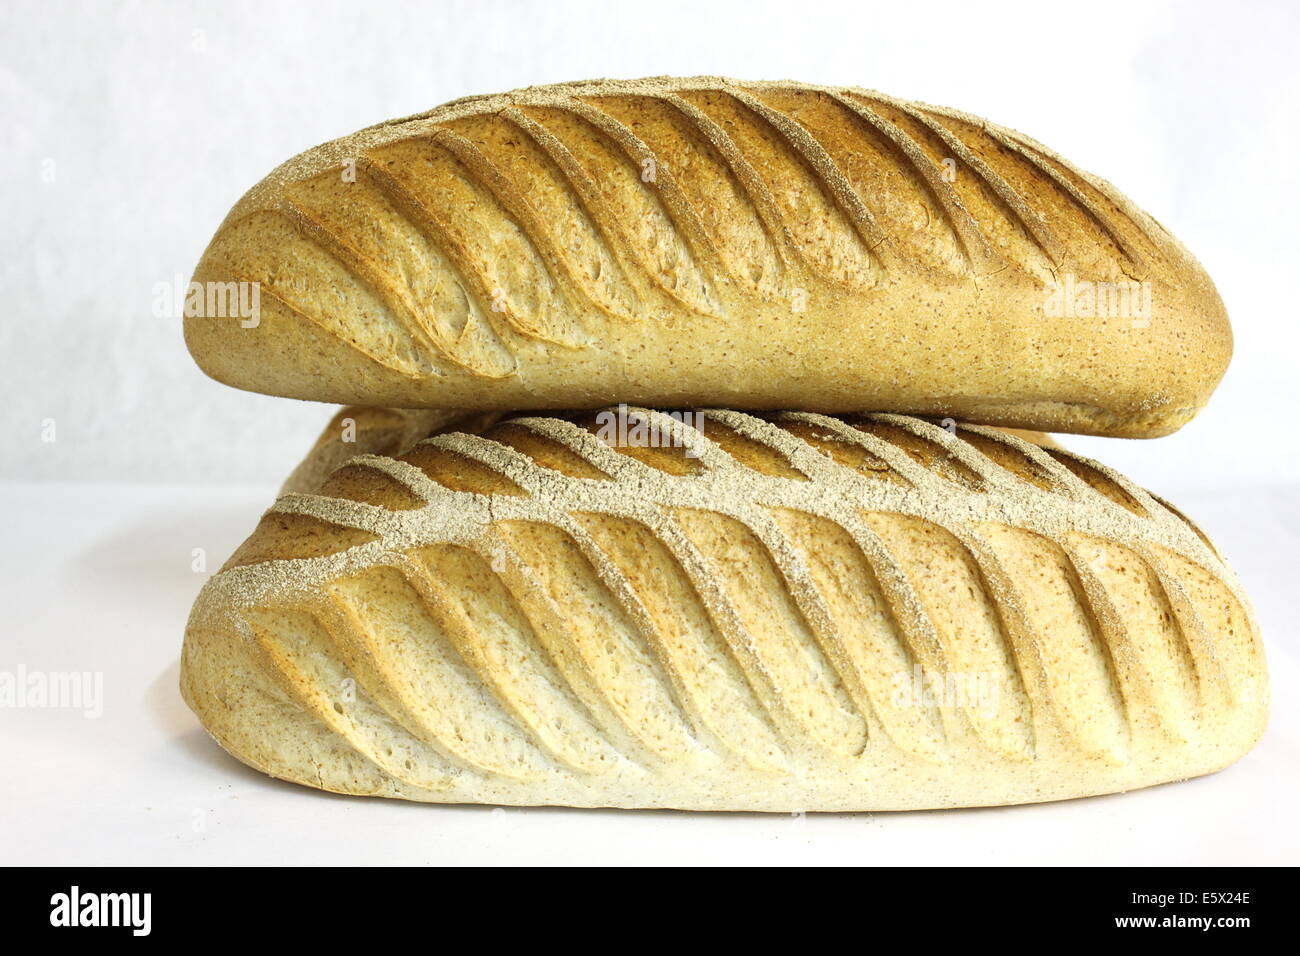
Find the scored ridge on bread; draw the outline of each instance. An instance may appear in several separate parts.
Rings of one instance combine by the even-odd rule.
[[[327,477],[349,459],[364,454],[393,455],[405,450],[422,438],[455,428],[470,430],[484,427],[501,417],[496,413],[478,413],[459,410],[382,408],[351,406],[340,409],[317,439],[310,452],[282,484],[280,494],[315,491]]]
[[[649,404],[891,411],[943,415],[1026,428],[1152,437],[1175,429],[1195,415],[1221,377],[1231,352],[1231,333],[1215,287],[1185,248],[1117,190],[1020,134],[963,113],[852,88],[698,78],[560,84],[461,100],[319,146],[283,164],[235,205],[195,271],[199,283],[253,282],[261,288],[261,320],[249,329],[234,318],[187,317],[186,342],[205,372],[239,387],[302,398],[363,404],[501,409],[595,407],[622,400]],[[1075,280],[1112,287],[1151,283],[1152,308],[1142,316],[1045,314],[1046,288]]]
[[[501,414],[425,409],[379,408],[360,406],[349,406],[339,410],[319,436],[308,454],[281,486],[280,493],[314,493],[329,475],[349,459],[368,454],[395,457],[406,451],[419,440],[450,430],[480,432],[501,418]],[[1052,436],[1038,431],[1002,428],[1003,431],[1042,447],[1059,449],[1062,445]]]
[[[627,416],[659,427],[676,447],[607,446],[594,415],[513,417],[427,438],[395,457],[361,455],[333,473],[314,493],[283,496],[195,603],[182,660],[182,693],[216,739],[239,759],[269,774],[325,789],[428,801],[756,810],[894,809],[1029,802],[1128,789],[1218,770],[1245,752],[1261,732],[1268,708],[1265,664],[1253,616],[1235,578],[1200,532],[1154,497],[1098,463],[975,425],[948,431],[918,419],[882,413],[844,418],[793,412],[761,417],[721,410],[703,411],[699,430],[665,413],[632,409]]]

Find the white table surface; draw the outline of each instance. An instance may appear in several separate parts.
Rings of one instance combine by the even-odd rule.
[[[788,816],[430,806],[324,794],[265,777],[228,757],[207,737],[177,692],[179,647],[188,609],[205,576],[191,570],[192,549],[204,548],[214,569],[249,532],[273,495],[267,486],[9,485],[1,595],[5,601],[0,671],[102,671],[105,711],[97,720],[72,710],[1,708],[0,863],[7,864],[857,864],[1294,864],[1300,860],[1300,699],[1299,487],[1261,487],[1224,491],[1158,489],[1207,530],[1240,574],[1255,604],[1269,653],[1274,704],[1270,729],[1251,755],[1217,775],[1142,791],[1038,806],[934,812]]]

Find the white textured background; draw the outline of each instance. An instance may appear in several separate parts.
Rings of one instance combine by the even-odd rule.
[[[702,73],[859,85],[973,111],[1026,132],[1119,186],[1184,240],[1215,278],[1235,324],[1237,357],[1209,408],[1180,434],[1154,442],[1075,440],[1070,445],[1109,462],[1153,489],[1281,481],[1300,477],[1292,397],[1300,319],[1292,277],[1296,268],[1300,5],[1288,2],[1027,4],[748,2],[451,2],[403,5],[378,2],[82,3],[6,1],[0,44],[1,181],[0,270],[6,313],[0,321],[2,480],[278,481],[329,416],[326,407],[240,393],[202,377],[185,352],[178,322],[151,315],[153,285],[189,273],[220,219],[243,191],[289,154],[384,118],[412,113],[462,95],[577,78]],[[53,418],[57,441],[42,442],[42,421]]]

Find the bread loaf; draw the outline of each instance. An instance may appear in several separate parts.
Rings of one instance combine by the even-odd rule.
[[[1222,303],[1203,269],[1177,240],[1118,191],[1022,135],[966,114],[860,90],[707,78],[569,83],[461,100],[322,145],[284,163],[240,200],[218,230],[193,276],[208,296],[184,320],[188,348],[207,374],[239,388],[320,401],[413,407],[495,409],[593,408],[622,401],[660,406],[908,412],[1042,430],[1147,437],[1173,432],[1202,407],[1229,362],[1232,338]],[[224,314],[219,293],[236,282],[259,290],[255,318]]]
[[[334,472],[314,494],[286,494],[197,599],[182,658],[182,694],[215,738],[240,760],[273,776],[332,791],[425,801],[778,811],[912,809],[1045,801],[1134,788],[1216,771],[1242,755],[1261,734],[1269,705],[1265,664],[1255,621],[1234,577],[1204,536],[1172,508],[1098,463],[977,425],[948,431],[917,419],[881,413],[848,419],[796,412],[759,417],[726,410],[679,416],[631,409],[621,414],[505,418],[480,433],[451,431],[420,442],[398,457],[363,455]]]

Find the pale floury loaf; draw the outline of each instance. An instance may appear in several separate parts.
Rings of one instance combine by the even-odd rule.
[[[241,761],[277,777],[336,792],[447,802],[785,811],[902,809],[1034,802],[1128,789],[1215,771],[1243,754],[1261,734],[1269,706],[1264,658],[1252,614],[1235,578],[1203,535],[1169,506],[1098,463],[980,426],[949,429],[887,413],[845,418],[790,412],[760,417],[721,410],[673,416],[634,409],[600,415],[510,416],[438,433],[392,456],[360,455],[307,493],[283,496],[195,603],[181,661],[183,695],[215,738]]]
[[[1202,407],[1230,360],[1231,334],[1221,301],[1199,263],[1163,227],[1112,187],[1023,135],[959,112],[851,88],[705,78],[571,83],[465,99],[324,144],[284,163],[236,204],[212,241],[193,276],[206,293],[184,321],[189,349],[205,371],[230,385],[289,397],[403,407],[491,409],[593,408],[622,401],[662,406],[909,412],[1027,428],[1150,438],[1177,429]],[[220,292],[238,282],[259,291],[257,317],[220,316]]]

